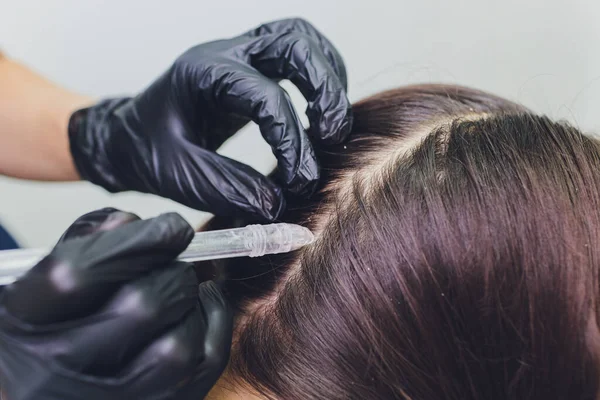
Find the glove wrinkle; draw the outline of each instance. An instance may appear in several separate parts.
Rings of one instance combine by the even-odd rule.
[[[112,192],[133,190],[163,196],[190,207],[222,216],[245,215],[265,221],[277,220],[285,206],[284,193],[294,196],[311,196],[320,178],[318,163],[313,146],[339,143],[348,136],[352,121],[350,103],[346,96],[346,71],[342,58],[328,40],[306,21],[297,18],[269,23],[233,39],[215,41],[193,47],[181,55],[167,71],[138,96],[104,100],[89,108],[78,111],[72,115],[69,127],[70,147],[76,166],[82,177]],[[214,153],[222,144],[250,121],[257,123],[263,137],[271,147],[278,163],[279,185],[250,167]],[[276,83],[284,79],[290,79],[307,99],[310,135],[306,132],[288,94]]]

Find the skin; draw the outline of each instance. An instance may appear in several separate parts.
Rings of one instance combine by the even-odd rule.
[[[255,393],[253,389],[249,386],[231,382],[226,371],[220,378],[206,397],[206,400],[263,400],[265,398]]]
[[[39,181],[73,181],[81,180],[70,154],[67,130],[70,115],[78,109],[86,107],[94,103],[95,99],[69,91],[54,84],[19,63],[0,54],[0,175]]]

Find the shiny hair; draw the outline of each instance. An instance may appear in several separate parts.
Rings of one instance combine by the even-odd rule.
[[[319,232],[318,241],[296,254],[254,261],[242,260],[216,266],[215,272],[227,278],[226,285],[239,310],[229,375],[270,399],[292,399],[595,399],[599,394],[600,337],[598,323],[598,270],[600,263],[600,146],[571,126],[532,113],[522,107],[489,94],[456,86],[422,85],[380,93],[354,105],[355,122],[350,142],[319,153],[324,175],[322,188],[313,199],[292,201],[284,220],[303,224]],[[400,151],[403,140],[410,140],[418,131],[427,133],[411,148]],[[215,220],[212,227],[230,226],[233,221]]]

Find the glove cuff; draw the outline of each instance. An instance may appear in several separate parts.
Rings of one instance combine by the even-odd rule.
[[[111,161],[119,156],[114,153],[111,144],[111,134],[118,127],[114,127],[113,117],[115,110],[131,99],[129,98],[104,99],[93,106],[75,111],[71,116],[69,121],[68,130],[70,149],[76,168],[83,179],[100,186],[113,193],[128,190],[118,176],[117,170]]]

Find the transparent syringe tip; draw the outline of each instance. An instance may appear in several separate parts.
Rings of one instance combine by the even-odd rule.
[[[268,254],[278,254],[296,250],[312,242],[315,238],[309,229],[297,225],[282,223],[263,225],[251,225],[241,228],[201,232],[197,233],[188,248],[180,255],[180,259],[186,261],[201,261],[206,260],[247,256],[252,257],[258,257]]]
[[[296,250],[310,243],[314,240],[314,236],[310,230],[299,225],[280,223],[281,224],[259,225],[250,225],[245,228],[249,233],[247,245],[251,251],[249,257],[260,257],[266,254],[275,254],[284,253]]]

